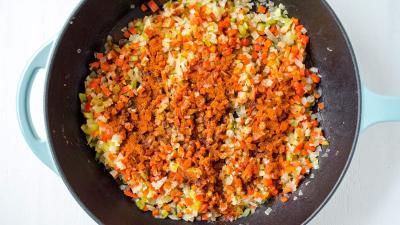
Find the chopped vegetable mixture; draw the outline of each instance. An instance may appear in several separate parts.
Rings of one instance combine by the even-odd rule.
[[[81,106],[86,122],[82,127],[90,146],[95,148],[97,157],[109,170],[111,175],[122,182],[123,192],[135,201],[138,208],[144,211],[151,211],[153,217],[192,221],[232,220],[252,214],[257,206],[276,196],[284,202],[288,200],[288,194],[295,191],[300,181],[313,169],[318,169],[319,146],[329,144],[323,135],[313,108],[322,110],[325,104],[317,102],[321,95],[318,86],[321,79],[316,68],[307,69],[304,63],[306,47],[309,41],[306,31],[297,18],[289,17],[283,5],[265,4],[254,4],[247,0],[182,0],[166,3],[160,11],[154,2],[148,6],[155,14],[134,20],[122,31],[125,38],[117,44],[108,39],[105,53],[95,53],[96,60],[89,65],[90,72],[85,82],[85,92],[80,94]]]

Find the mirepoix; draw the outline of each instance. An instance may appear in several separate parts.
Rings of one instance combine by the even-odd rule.
[[[105,52],[95,53],[95,59],[89,66],[90,72],[85,81],[85,90],[79,96],[86,123],[82,127],[89,145],[95,149],[98,160],[105,165],[113,177],[124,184],[120,186],[126,196],[131,197],[142,211],[151,211],[153,217],[192,221],[232,220],[252,214],[257,206],[274,197],[287,201],[288,194],[294,192],[301,181],[313,169],[317,169],[320,146],[328,144],[319,125],[317,114],[313,110],[321,96],[318,86],[321,78],[316,68],[306,68],[304,62],[309,38],[304,27],[297,18],[289,17],[283,5],[256,3],[245,0],[181,0],[166,3],[162,9],[152,15],[133,20],[122,32],[126,39],[107,43]]]

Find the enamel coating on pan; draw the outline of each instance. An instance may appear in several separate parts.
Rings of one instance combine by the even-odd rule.
[[[119,30],[133,18],[143,16],[142,11],[130,9],[131,0],[88,0],[81,3],[67,22],[62,33],[57,40],[47,45],[39,51],[28,65],[22,77],[17,96],[17,112],[22,133],[34,153],[50,168],[59,173],[69,190],[88,214],[100,224],[208,224],[204,222],[190,222],[154,219],[149,213],[142,213],[119,189],[118,185],[105,170],[94,158],[94,151],[89,148],[80,127],[83,121],[80,111],[78,92],[83,90],[83,82],[87,74],[87,65],[93,58],[93,52],[101,49],[106,36],[110,34],[117,40],[120,36]],[[329,156],[320,158],[320,169],[313,172],[313,178],[306,178],[299,187],[303,194],[299,196],[299,191],[291,195],[298,197],[294,202],[292,196],[288,203],[283,204],[278,200],[273,200],[258,208],[255,214],[232,222],[217,222],[211,224],[247,224],[251,225],[272,224],[287,225],[307,223],[323,206],[331,196],[343,177],[352,157],[360,128],[365,128],[377,122],[400,119],[400,98],[379,96],[361,86],[356,61],[349,41],[338,19],[324,0],[282,0],[274,2],[286,4],[289,14],[301,19],[308,30],[311,41],[308,51],[307,63],[319,68],[322,75],[323,100],[327,108],[320,115],[322,126],[330,143]],[[31,122],[28,101],[31,87],[37,68],[47,68],[47,80],[45,102],[46,121],[48,142],[38,139]],[[264,212],[269,206],[273,211],[267,216]],[[364,102],[361,108],[361,96]],[[361,121],[361,109],[364,114]],[[140,2],[136,1],[138,7]]]

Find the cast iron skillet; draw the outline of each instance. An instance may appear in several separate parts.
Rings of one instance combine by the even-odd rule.
[[[203,222],[191,223],[180,221],[154,219],[150,214],[141,212],[132,201],[123,195],[115,181],[95,159],[93,150],[86,145],[85,137],[80,128],[84,121],[81,115],[78,93],[83,91],[83,82],[88,73],[88,63],[93,60],[93,53],[102,49],[105,39],[108,34],[118,38],[119,30],[133,18],[145,16],[138,8],[131,9],[132,0],[88,0],[82,2],[67,23],[54,48],[48,72],[45,106],[48,141],[53,157],[56,169],[75,198],[91,217],[101,224],[145,224],[149,225],[166,224],[207,224]],[[272,200],[257,209],[254,215],[231,222],[217,222],[213,224],[243,224],[256,225],[269,224],[290,225],[307,223],[322,207],[333,193],[343,176],[351,159],[359,132],[361,108],[361,87],[356,62],[352,49],[344,30],[334,13],[324,0],[276,0],[275,3],[283,3],[287,8],[291,16],[298,17],[308,30],[311,42],[309,46],[307,64],[318,67],[322,76],[321,86],[326,109],[319,115],[324,132],[330,143],[330,152],[328,157],[320,159],[320,169],[313,172],[316,178],[306,178],[299,187],[303,194],[295,200],[291,197],[289,202],[283,204],[278,200]],[[47,146],[33,143],[27,135],[26,126],[31,129],[29,118],[27,125],[20,121],[25,138],[33,149]],[[270,206],[273,210],[268,216],[263,212]],[[52,168],[51,156],[46,163]],[[139,6],[141,2],[136,0],[135,4]],[[27,89],[22,81],[22,89]],[[22,109],[22,114],[26,113],[26,109]]]

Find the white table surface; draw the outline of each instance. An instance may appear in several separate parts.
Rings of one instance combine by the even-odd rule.
[[[59,178],[36,159],[23,139],[16,120],[15,99],[17,84],[25,64],[37,48],[57,34],[72,10],[80,0],[24,0],[12,1],[0,0],[0,84],[0,96],[4,97],[0,105],[0,138],[1,142],[0,173],[0,224],[36,224],[45,225],[96,224],[80,207]],[[309,224],[315,225],[373,225],[380,224],[385,225],[400,224],[398,217],[400,210],[400,123],[387,123],[374,126],[361,134],[352,163],[340,187],[326,206]],[[356,53],[361,74],[367,85],[373,90],[383,94],[400,95],[400,73],[398,69],[400,64],[400,1],[394,0],[373,1],[369,0],[328,0],[342,22],[349,35]],[[34,89],[33,100],[33,119],[38,122],[39,133],[44,134],[43,129],[40,98],[43,91],[43,75],[41,75]]]

